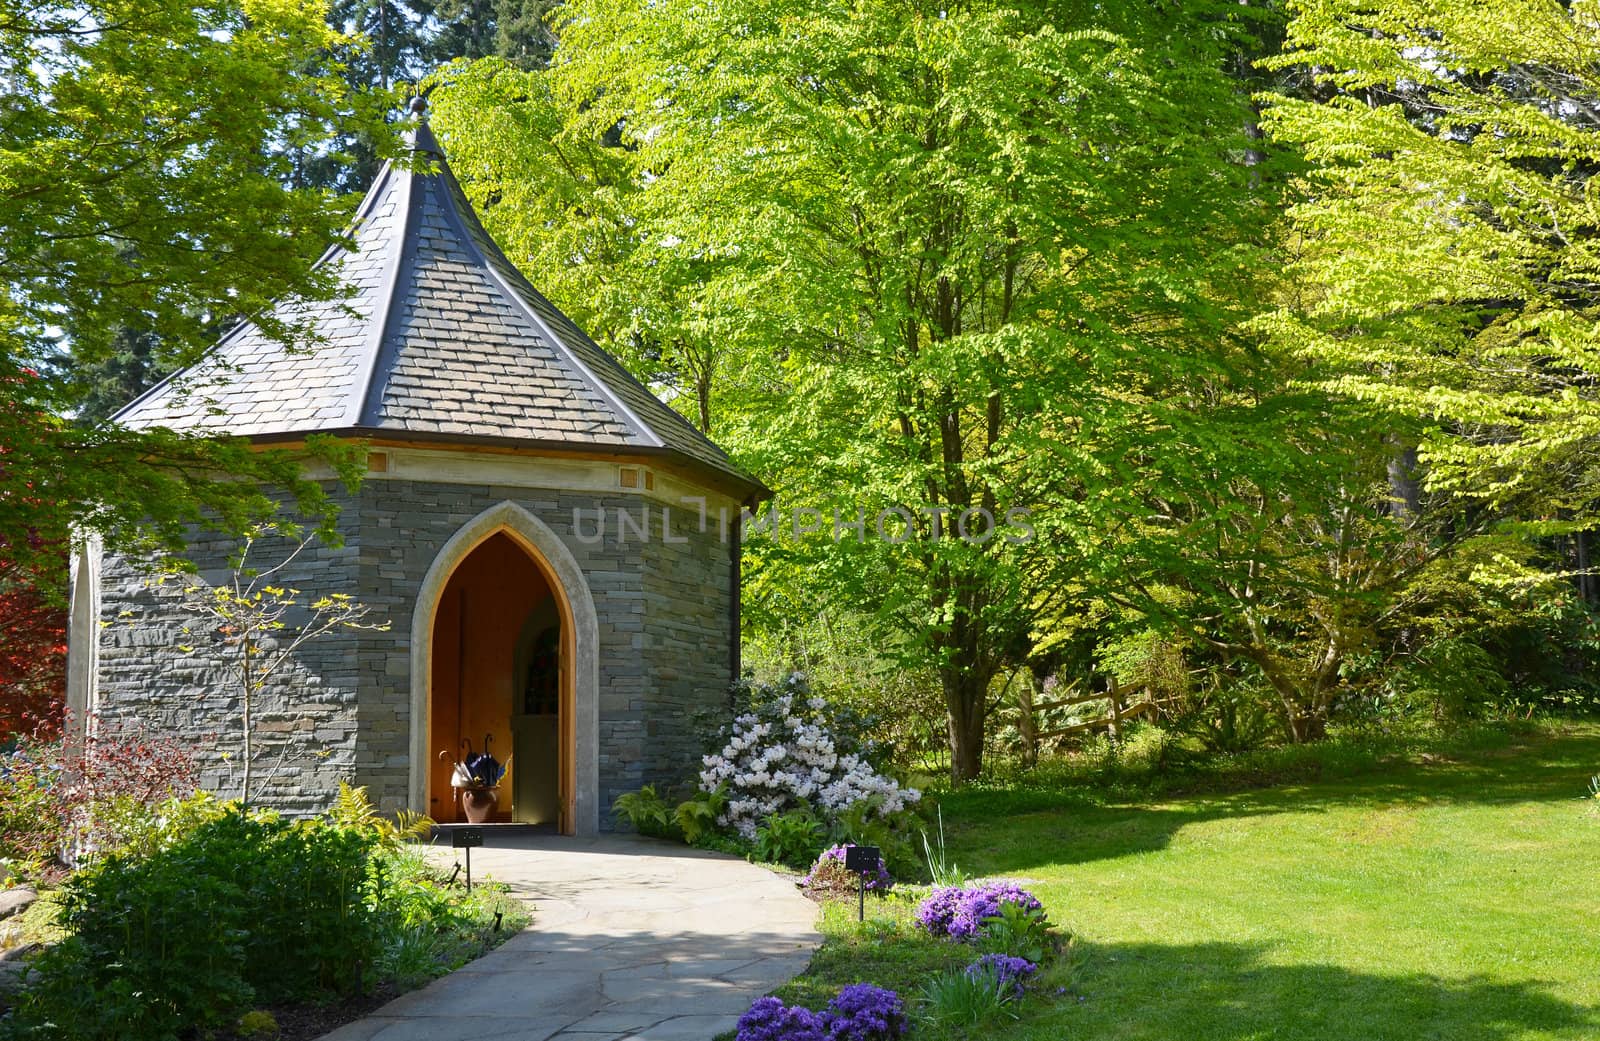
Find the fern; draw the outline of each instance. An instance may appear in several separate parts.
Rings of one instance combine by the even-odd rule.
[[[713,792],[697,791],[691,799],[680,804],[674,812],[673,819],[687,843],[694,845],[704,836],[714,831],[718,825],[717,821],[724,811],[728,801],[725,785],[721,785]]]
[[[326,815],[338,827],[354,830],[369,830],[375,827],[379,819],[365,786],[353,786],[341,780],[338,795]]]
[[[654,785],[645,785],[638,792],[622,794],[613,803],[613,814],[626,819],[639,834],[658,836],[671,832],[673,820],[672,812],[658,793]]]
[[[404,809],[397,812],[394,827],[395,833],[399,841],[421,841],[430,837],[435,824],[434,820],[425,814],[412,810]]]
[[[375,837],[381,846],[392,849],[408,841],[421,841],[429,836],[435,823],[430,817],[412,810],[400,810],[394,822],[382,817],[372,803],[365,786],[353,786],[341,780],[339,792],[326,815],[333,824],[342,829],[365,832]]]
[[[785,813],[770,814],[757,829],[754,845],[755,854],[759,860],[796,867],[803,867],[812,861],[825,832],[820,822],[805,809]]]

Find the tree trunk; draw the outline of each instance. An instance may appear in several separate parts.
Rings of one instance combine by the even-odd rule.
[[[1587,605],[1594,605],[1600,598],[1600,585],[1592,571],[1592,560],[1588,540],[1588,532],[1581,530],[1575,533],[1574,539],[1580,596]]]
[[[940,670],[948,714],[948,731],[951,754],[951,780],[956,784],[975,779],[981,774],[984,738],[986,699],[990,676],[973,669],[949,666]]]
[[[241,808],[248,809],[251,795],[253,749],[252,695],[254,682],[253,642],[247,634],[244,640],[242,669],[243,685],[241,706],[243,731],[242,780],[240,798]]]
[[[1292,744],[1302,744],[1316,740],[1325,735],[1325,722],[1317,718],[1317,711],[1314,704],[1308,706],[1303,689],[1273,660],[1270,652],[1261,645],[1251,649],[1251,657],[1262,670],[1264,676],[1279,698],[1285,725]]]
[[[701,433],[710,436],[711,430],[710,397],[711,389],[709,373],[696,379],[696,388],[699,423]]]
[[[1388,481],[1390,490],[1390,515],[1398,519],[1414,519],[1421,514],[1422,491],[1417,448],[1413,445],[1397,445],[1395,453],[1387,464]]]
[[[243,748],[242,761],[242,778],[240,798],[241,808],[248,808],[250,800],[252,777],[253,747],[252,739],[251,696],[248,690],[244,695],[242,701]]]
[[[1326,717],[1313,711],[1309,711],[1298,705],[1288,707],[1290,736],[1293,743],[1298,744],[1313,743],[1324,739],[1327,734]]]

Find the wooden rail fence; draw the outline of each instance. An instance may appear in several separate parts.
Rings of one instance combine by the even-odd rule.
[[[1039,703],[1033,702],[1031,688],[1025,688],[1020,700],[1021,714],[1020,732],[1023,740],[1025,760],[1031,762],[1036,758],[1039,741],[1105,729],[1113,738],[1118,737],[1123,723],[1142,718],[1153,722],[1161,718],[1165,703],[1170,700],[1155,697],[1148,687],[1125,688],[1112,679],[1106,692],[1083,693]],[[1042,712],[1105,700],[1109,705],[1109,712],[1097,718],[1043,731],[1037,729],[1038,715]],[[1078,690],[1075,682],[1068,692]]]

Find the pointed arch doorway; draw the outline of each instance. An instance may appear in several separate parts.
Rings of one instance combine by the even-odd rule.
[[[597,829],[597,622],[588,586],[574,558],[550,529],[516,504],[505,501],[462,527],[439,551],[420,589],[412,627],[412,804],[442,824],[464,819],[450,780],[451,762],[472,751],[488,750],[509,766],[493,821],[548,825],[565,834],[593,834]]]

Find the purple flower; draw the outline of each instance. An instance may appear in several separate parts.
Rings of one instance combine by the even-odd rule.
[[[801,885],[808,888],[820,888],[824,889],[845,887],[846,882],[851,888],[857,883],[858,875],[844,871],[846,852],[854,844],[846,843],[833,846],[821,853],[809,872],[801,881]],[[880,858],[876,873],[868,876],[865,888],[870,891],[885,891],[893,885],[893,879]]]
[[[904,1034],[907,1024],[902,1001],[896,992],[864,983],[846,986],[829,1004],[824,1016],[827,1038],[831,1041],[894,1041]]]
[[[946,936],[960,940],[971,939],[980,933],[986,919],[999,916],[1001,904],[1012,903],[1027,911],[1042,911],[1042,904],[1029,892],[1013,882],[997,881],[966,887],[939,887],[918,907],[917,920],[932,936]]]
[[[1023,958],[998,953],[985,954],[965,969],[967,977],[974,977],[986,973],[992,973],[1003,991],[1009,988],[1012,996],[1021,996],[1024,990],[1024,981],[1035,973],[1038,967],[1035,963]]]
[[[916,917],[919,924],[933,936],[947,935],[949,924],[953,919],[964,892],[960,886],[937,887],[919,906]]]
[[[824,1033],[824,1019],[808,1009],[798,1006],[785,1006],[780,999],[770,996],[757,999],[737,1023],[736,1041],[826,1041],[829,1036]]]
[[[821,1015],[801,1006],[785,1006],[778,997],[759,998],[738,1021],[735,1041],[896,1041],[905,1033],[907,1022],[902,1001],[895,992],[866,984],[855,984],[842,989]]]

